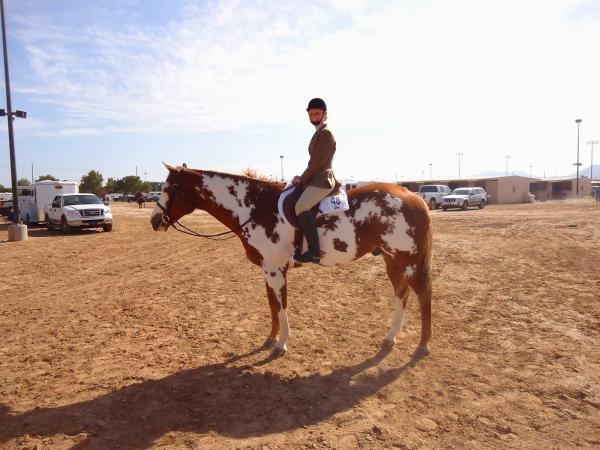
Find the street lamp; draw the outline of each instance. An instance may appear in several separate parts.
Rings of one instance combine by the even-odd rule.
[[[532,175],[532,167],[534,166],[530,165],[529,166],[529,176],[531,179]]]
[[[592,140],[594,141],[587,141],[587,145],[591,145],[591,154],[590,173],[590,180],[593,181],[593,159],[594,145],[596,144],[600,144],[600,141],[596,140]]]
[[[9,227],[8,232],[9,240],[14,241],[23,240],[27,239],[27,227],[21,223],[18,200],[17,177],[13,125],[14,117],[26,119],[27,112],[18,110],[14,112],[12,110],[10,85],[8,61],[8,56],[6,30],[4,4],[4,0],[0,0],[0,13],[2,32],[4,67],[7,106],[6,110],[0,110],[0,116],[7,116],[9,145],[11,171],[11,177],[13,200],[13,225]]]
[[[580,129],[580,125],[582,121],[582,119],[576,119],[577,127],[577,161],[574,165],[578,166],[577,167],[577,173],[576,188],[577,192],[576,196],[579,196],[579,167],[582,165],[579,160],[579,151]]]
[[[506,172],[505,172],[508,177],[508,161],[511,157],[511,155],[505,155],[502,157],[506,159]]]
[[[283,161],[284,155],[280,155],[281,172],[281,182],[284,182],[283,164]]]
[[[430,180],[434,179],[432,177],[432,163],[429,163]]]
[[[464,154],[463,152],[459,152],[458,154],[457,152],[458,160],[458,179],[462,178],[461,177],[461,158]]]

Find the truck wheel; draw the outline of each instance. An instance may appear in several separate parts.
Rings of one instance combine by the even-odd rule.
[[[27,226],[31,225],[31,221],[29,213],[26,216],[26,222],[25,222]]]
[[[46,227],[48,231],[52,231],[54,228],[49,218],[46,218]]]
[[[62,216],[61,221],[61,229],[63,233],[67,234],[71,233],[72,229],[71,228],[68,224],[65,217],[66,216]]]
[[[485,206],[485,202],[486,201],[482,200],[481,201],[479,204],[479,209],[483,209]]]
[[[447,211],[448,207],[447,209],[447,206],[442,206],[442,210],[445,211]]]
[[[433,198],[432,198],[429,203],[429,208],[430,210],[434,210],[437,209],[436,200]]]
[[[467,210],[468,206],[468,201],[467,201],[463,202],[463,203],[461,207],[462,210]]]
[[[102,226],[104,232],[108,232],[112,231],[112,224],[105,224],[107,225],[103,225],[103,228]]]

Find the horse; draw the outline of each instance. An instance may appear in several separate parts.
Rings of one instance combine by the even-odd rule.
[[[240,175],[208,170],[190,169],[186,165],[175,167],[165,164],[169,174],[163,186],[161,195],[151,214],[151,225],[155,231],[166,231],[171,227],[188,234],[216,239],[227,234],[237,235],[243,245],[248,261],[262,269],[271,313],[271,332],[262,346],[273,347],[272,357],[282,356],[287,350],[287,343],[290,333],[287,311],[287,271],[294,266],[292,256],[295,229],[280,216],[278,209],[278,199],[284,188],[284,184],[245,174]],[[420,305],[421,321],[420,341],[413,355],[417,357],[427,355],[431,331],[432,277],[431,273],[432,243],[431,220],[427,204],[418,196],[405,188],[391,183],[375,182],[348,191],[349,208],[346,212],[318,216],[317,221],[321,250],[320,264],[328,266],[351,263],[369,253],[383,256],[388,277],[392,285],[396,300],[392,323],[381,345],[390,348],[394,346],[402,325],[410,289],[415,292]],[[178,220],[197,209],[203,210],[227,227],[228,231],[212,235],[202,235],[182,225]]]

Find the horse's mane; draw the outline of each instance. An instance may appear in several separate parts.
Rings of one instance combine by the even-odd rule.
[[[259,173],[254,169],[248,167],[242,171],[242,175],[247,177],[249,178],[256,179],[262,181],[271,181],[268,177],[264,175]]]
[[[215,171],[209,170],[186,168],[183,169],[184,171],[189,173],[191,172],[197,174],[206,173],[224,175],[236,179],[245,179],[251,181],[257,181],[274,189],[281,191],[285,187],[285,183],[273,181],[266,176],[257,172],[255,169],[248,167],[241,172],[241,174],[235,174],[224,172]]]

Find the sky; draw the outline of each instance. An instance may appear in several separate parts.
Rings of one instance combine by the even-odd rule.
[[[28,119],[14,119],[18,176],[30,178],[32,163],[35,177],[49,173],[61,179],[77,180],[90,169],[99,170],[105,178],[136,174],[150,181],[161,181],[168,175],[161,161],[176,165],[186,162],[189,167],[234,172],[250,167],[267,176],[281,177],[281,155],[285,179],[302,172],[308,161],[307,145],[314,131],[304,110],[311,97],[322,97],[328,104],[329,123],[338,143],[333,168],[338,179],[393,181],[458,175],[458,153],[463,153],[461,175],[505,170],[508,155],[509,170],[556,177],[572,173],[577,151],[577,119],[581,117],[580,154],[585,168],[590,162],[589,140],[600,139],[600,0],[320,0],[288,1],[94,0],[5,0],[13,108],[27,111]],[[6,125],[0,125],[0,183],[8,185],[10,178]],[[600,163],[600,144],[595,159]],[[6,105],[3,88],[0,101]]]

